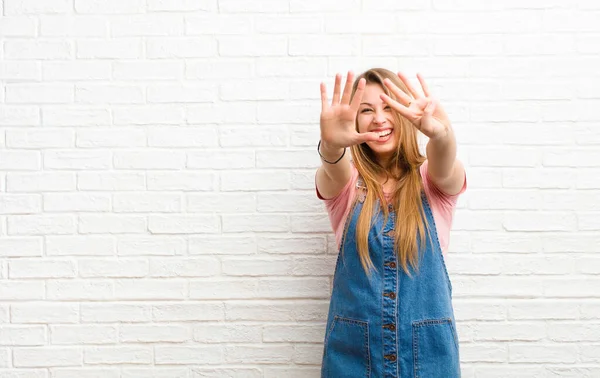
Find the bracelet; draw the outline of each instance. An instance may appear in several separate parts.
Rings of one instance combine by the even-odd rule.
[[[335,164],[339,162],[344,156],[346,151],[346,148],[344,148],[344,150],[342,154],[335,162],[331,162],[327,160],[321,155],[320,150],[321,140],[320,140],[317,147],[317,152],[318,150],[319,155],[323,161],[329,164]]]

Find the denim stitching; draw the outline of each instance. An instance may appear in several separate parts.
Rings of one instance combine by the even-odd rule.
[[[428,201],[424,192],[423,191],[422,196],[424,200],[425,210],[432,221],[434,227],[428,227],[433,229],[433,233],[434,241],[435,245],[439,248],[440,253],[435,253],[441,261],[443,268],[447,281],[448,287],[450,291],[450,296],[452,296],[452,286],[450,278],[447,269],[444,259],[438,234],[437,233],[437,228],[433,214]]]

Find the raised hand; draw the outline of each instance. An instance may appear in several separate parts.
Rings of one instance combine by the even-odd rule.
[[[428,87],[422,75],[416,74],[422,88],[422,92],[416,89],[404,74],[398,72],[398,77],[406,86],[413,98],[408,95],[388,79],[384,80],[384,85],[396,96],[397,101],[384,94],[381,95],[381,99],[391,106],[395,110],[411,122],[414,126],[431,139],[446,136],[451,124],[446,113],[437,99],[432,97]]]
[[[366,83],[365,79],[361,79],[358,84],[354,97],[350,100],[352,93],[352,84],[354,80],[354,73],[348,72],[344,89],[343,94],[340,93],[342,79],[340,74],[336,75],[333,97],[331,104],[328,103],[326,87],[322,82],[320,87],[322,107],[320,119],[321,139],[323,143],[335,148],[343,148],[369,141],[379,140],[379,135],[373,132],[359,133],[356,131],[355,122],[358,110],[364,91]]]

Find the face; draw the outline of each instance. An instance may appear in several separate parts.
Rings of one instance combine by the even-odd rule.
[[[395,126],[395,121],[393,117],[393,110],[380,98],[380,94],[385,93],[380,85],[372,83],[366,85],[364,93],[357,115],[358,130],[360,133],[369,132],[376,132],[380,135],[379,140],[366,142],[380,160],[385,160],[390,158],[397,149],[399,137],[398,134],[400,128]]]

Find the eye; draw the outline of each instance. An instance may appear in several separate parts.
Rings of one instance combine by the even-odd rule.
[[[365,108],[361,110],[361,113],[365,113],[370,112],[373,110],[370,108]]]
[[[387,106],[383,109],[386,111],[391,111],[392,110],[390,106]]]

